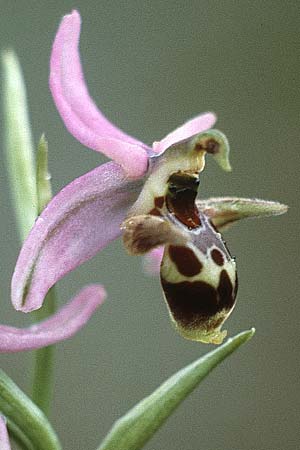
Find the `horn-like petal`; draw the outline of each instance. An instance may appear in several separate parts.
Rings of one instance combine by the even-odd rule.
[[[248,218],[254,218],[265,217],[283,214],[287,212],[288,208],[287,206],[278,202],[258,199],[231,197],[221,197],[219,198],[212,198],[204,200],[197,200],[196,202],[197,206],[206,216],[210,218],[215,227],[220,231],[224,230],[232,224],[241,219]]]

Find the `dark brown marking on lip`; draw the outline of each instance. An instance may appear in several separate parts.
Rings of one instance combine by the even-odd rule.
[[[198,210],[195,204],[195,200],[197,195],[197,191],[199,184],[199,180],[196,178],[183,173],[177,173],[170,176],[168,182],[168,192],[166,198],[167,207],[170,212],[174,213],[178,220],[190,229],[193,229],[201,226]]]
[[[175,264],[178,272],[184,276],[191,277],[196,275],[200,273],[202,268],[202,263],[198,259],[190,248],[182,246],[177,246],[171,245],[169,248],[169,255],[171,259]]]
[[[202,281],[198,281],[192,282],[186,281],[178,283],[169,283],[162,278],[161,280],[163,289],[170,309],[175,320],[185,327],[195,327],[200,325],[206,323],[209,318],[215,315],[218,311],[218,297],[216,289],[207,283]]]
[[[150,215],[161,216],[161,212],[156,208],[153,208],[149,213]]]
[[[158,208],[162,208],[164,203],[165,197],[163,196],[159,196],[161,197],[156,197],[154,201],[155,207]]]
[[[211,138],[209,140],[208,138],[205,142],[196,144],[195,149],[201,151],[203,150],[209,153],[214,154],[218,153],[220,148],[220,145],[215,139]]]
[[[161,281],[167,302],[174,318],[182,326],[188,328],[195,328],[203,326],[207,329],[208,325],[211,330],[216,326],[216,321],[212,320],[217,313],[226,310],[221,320],[223,321],[227,311],[230,311],[234,304],[235,295],[232,284],[226,271],[224,270],[221,272],[219,284],[217,289],[203,281],[193,281],[195,282],[186,281],[178,283],[169,283],[161,276]]]
[[[235,278],[235,279],[234,291],[233,296],[235,300],[237,294],[238,288],[238,276],[236,271]]]
[[[211,252],[211,256],[213,260],[217,265],[222,266],[224,265],[224,255],[217,249],[213,249]]]
[[[232,284],[228,274],[226,270],[222,270],[220,277],[219,284],[217,289],[220,299],[220,305],[221,303],[223,308],[229,309],[233,306],[235,297]]]

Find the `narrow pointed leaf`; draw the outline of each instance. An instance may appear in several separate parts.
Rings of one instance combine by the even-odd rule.
[[[13,441],[15,441],[20,449],[29,450],[36,450],[32,443],[16,424],[9,419],[6,418],[7,422],[7,427],[9,431],[9,434]]]
[[[20,430],[32,444],[33,448],[41,450],[62,450],[57,436],[51,426],[46,417],[42,412],[20,389],[1,369],[0,371],[0,411],[8,420],[8,427],[11,421],[14,424],[15,428]]]
[[[29,121],[26,98],[26,91],[20,66],[16,55],[11,51],[5,51],[2,56],[4,79],[3,83],[5,131],[5,145],[9,176],[17,220],[18,227],[22,240],[26,237],[34,222],[37,214],[37,200],[33,148],[31,132]]]
[[[253,336],[255,329],[243,332],[228,340],[221,346],[192,363],[175,374],[165,382],[155,391],[135,406],[124,416],[115,423],[110,432],[98,449],[99,450],[140,450],[179,405],[213,369],[242,344],[249,340]]]

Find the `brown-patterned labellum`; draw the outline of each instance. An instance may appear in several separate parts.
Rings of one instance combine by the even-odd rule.
[[[193,240],[188,242],[185,247],[189,251],[189,260],[185,255],[176,254],[176,259],[172,253],[172,246],[166,245],[161,267],[161,281],[170,315],[178,331],[186,338],[199,341],[213,343],[221,343],[226,333],[220,331],[222,325],[233,309],[237,290],[237,282],[235,262],[230,256],[223,242],[219,237],[216,231],[211,227],[205,230],[207,223],[202,217],[203,226],[199,227],[198,234],[191,230],[190,233],[194,233]],[[220,255],[224,254],[222,266],[212,258],[211,244],[215,247],[218,238],[220,240],[218,244],[222,251],[218,249]],[[201,270],[196,273],[196,259],[201,266]],[[189,264],[190,258],[194,263]],[[207,248],[204,247],[207,242]],[[193,260],[191,258],[193,252]]]
[[[184,246],[166,245],[161,267],[161,281],[170,315],[178,331],[187,338],[204,342],[220,343],[226,334],[220,330],[222,325],[231,312],[234,306],[237,286],[235,262],[231,257],[221,236],[204,215],[198,211],[195,202],[199,181],[194,176],[178,173],[172,175],[169,179],[169,186],[166,197],[166,203],[169,213],[166,217],[179,228],[183,228],[190,238]]]

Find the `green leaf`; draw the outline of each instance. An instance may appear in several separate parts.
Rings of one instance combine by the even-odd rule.
[[[9,430],[9,434],[12,439],[17,443],[18,447],[19,449],[19,447],[23,450],[35,450],[35,448],[31,442],[26,436],[20,429],[20,428],[15,425],[11,420],[6,418],[7,420],[7,426]]]
[[[22,435],[31,443],[33,448],[40,450],[62,450],[57,436],[51,426],[46,417],[42,412],[20,389],[1,369],[0,371],[0,411],[8,420],[8,428],[12,424],[12,431],[21,442],[26,445]]]
[[[116,422],[98,450],[140,450],[179,405],[213,369],[242,344],[249,340],[253,336],[255,329],[243,332],[228,340],[222,345],[181,370],[175,374],[165,382],[155,391],[135,406],[126,414]]]
[[[37,203],[36,182],[34,162],[34,155],[31,132],[28,114],[26,98],[26,91],[20,66],[16,55],[11,51],[6,51],[2,54],[3,76],[4,109],[5,129],[5,144],[10,181],[19,232],[22,240],[24,240],[31,228],[35,220],[37,213]]]

